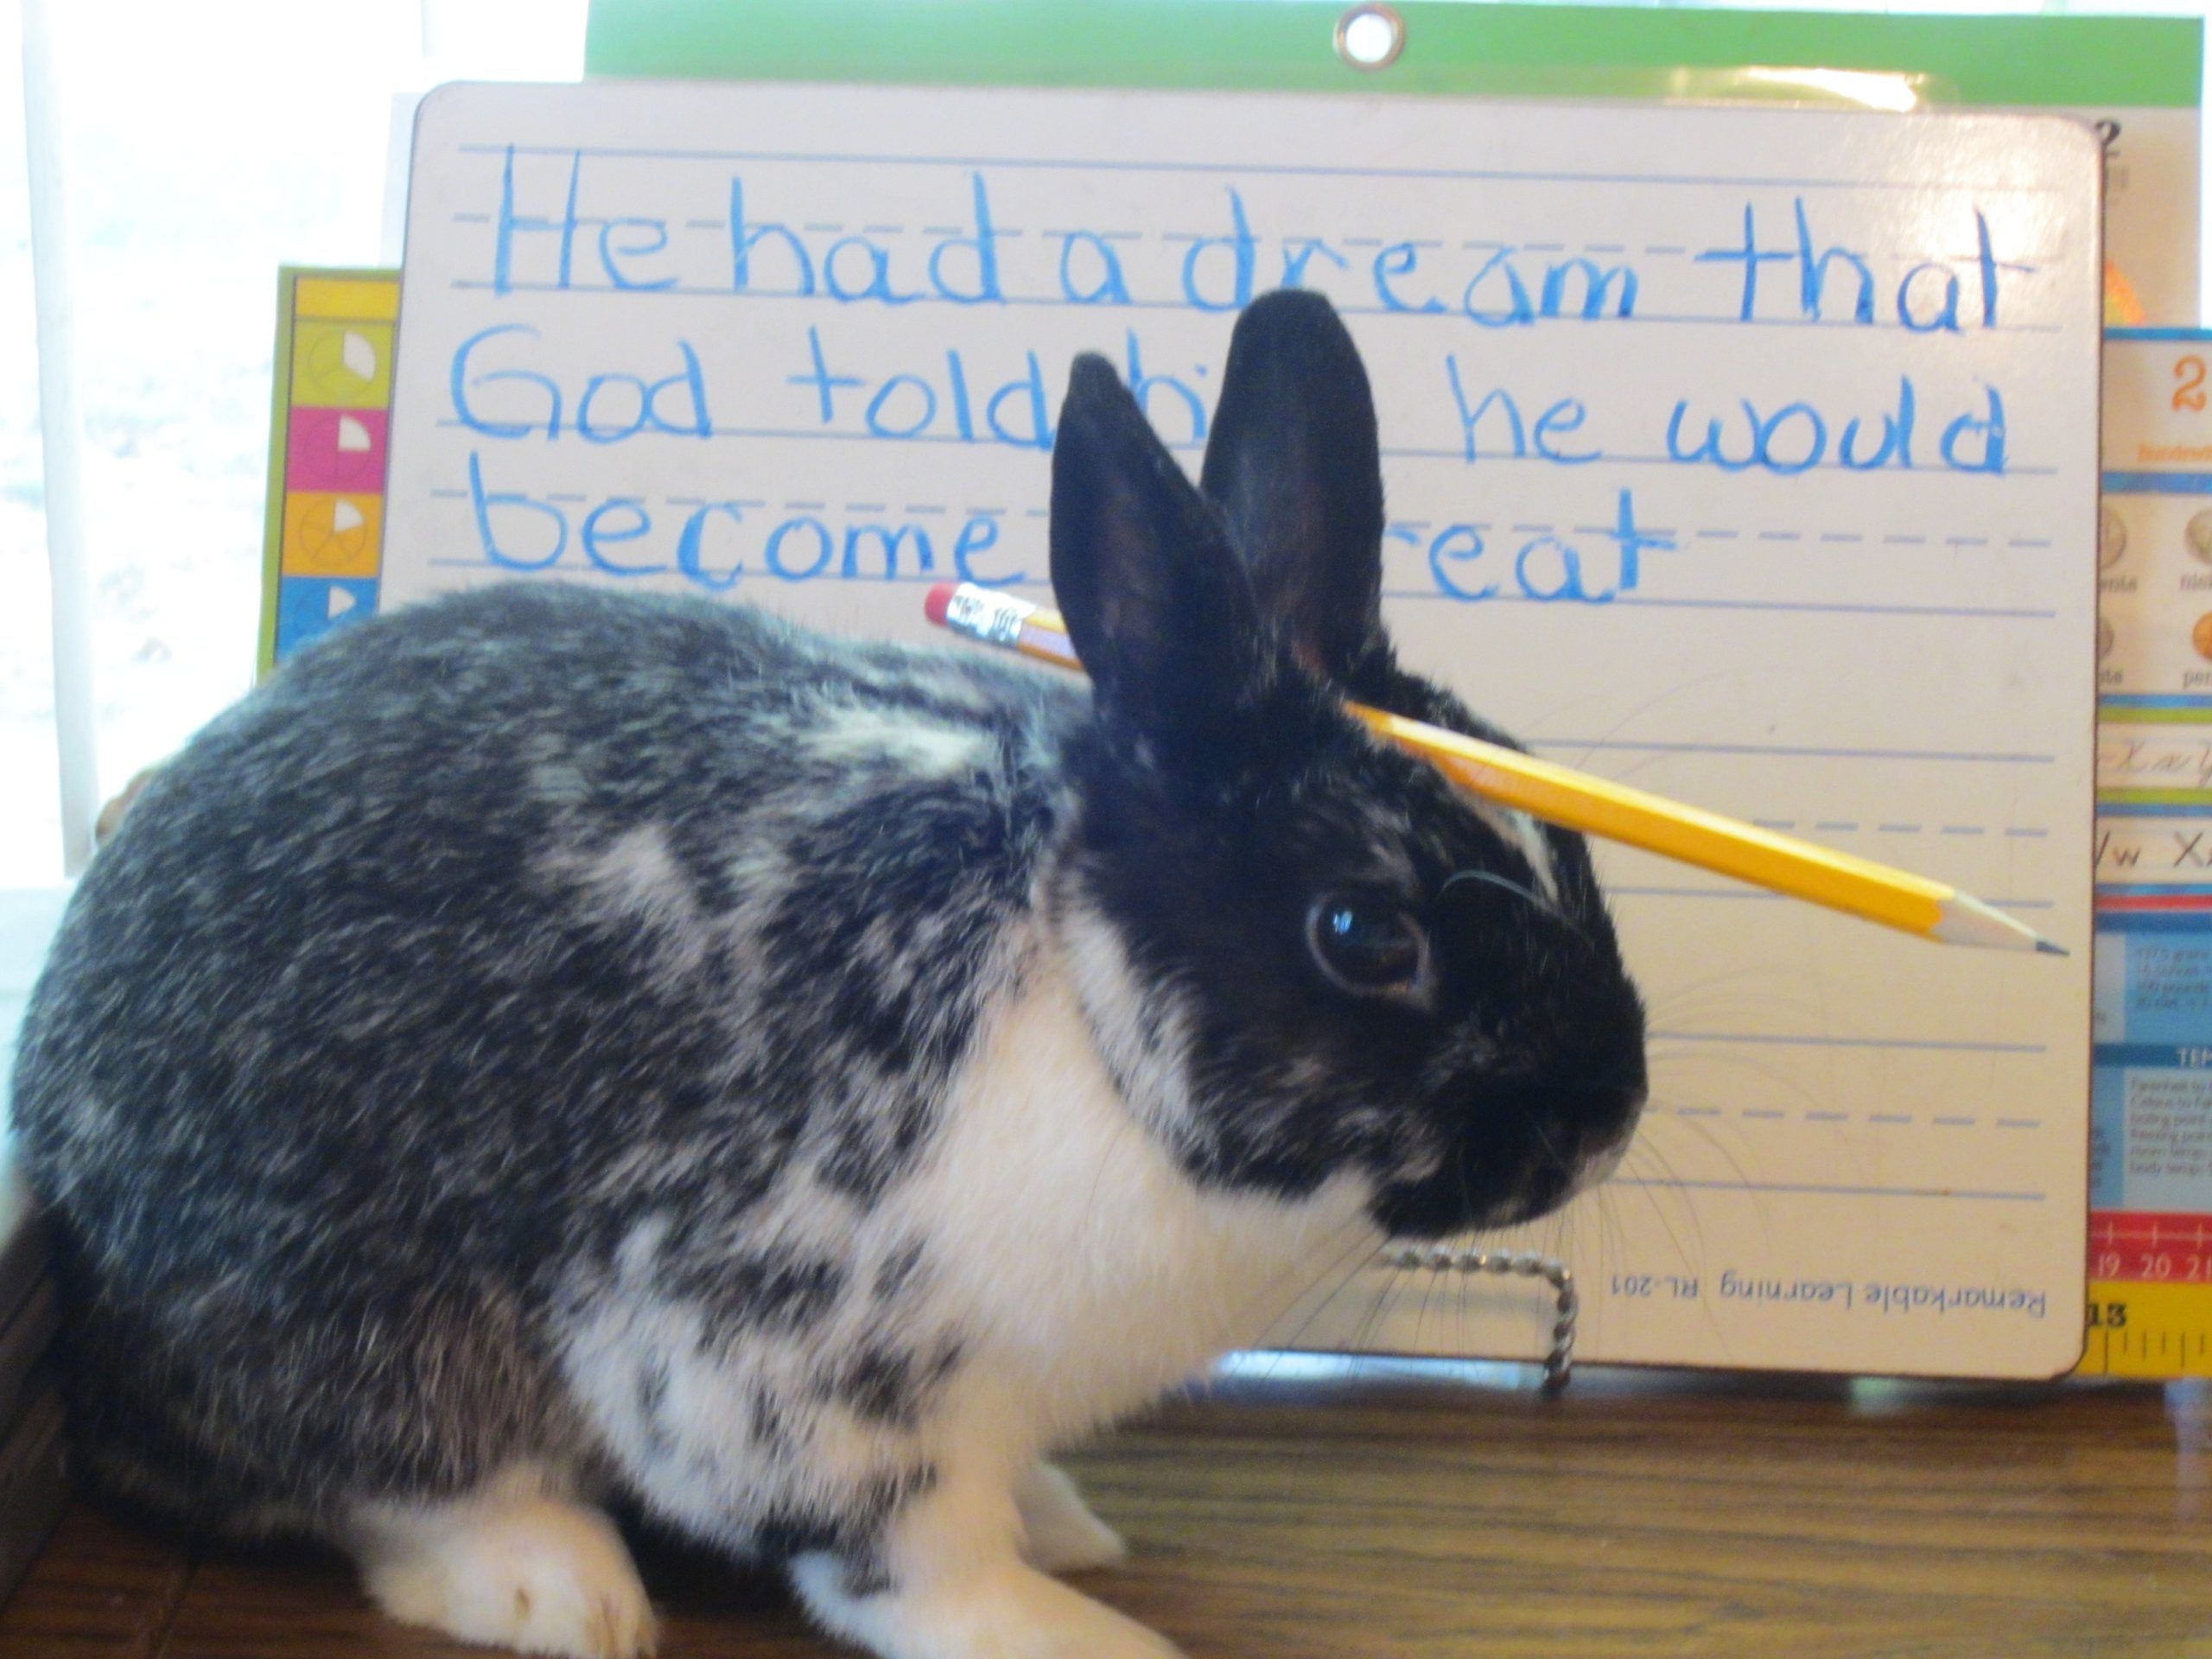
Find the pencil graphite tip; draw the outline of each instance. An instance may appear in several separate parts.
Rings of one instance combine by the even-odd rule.
[[[1942,917],[1929,936],[1947,944],[2062,956],[2069,954],[2063,948],[2017,919],[1967,894],[1954,892],[1942,906]]]

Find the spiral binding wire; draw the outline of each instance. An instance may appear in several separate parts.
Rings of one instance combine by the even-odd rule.
[[[1400,1268],[1423,1268],[1438,1273],[1484,1274],[1545,1279],[1557,1294],[1551,1348],[1542,1361],[1544,1389],[1552,1392],[1564,1388],[1571,1379],[1579,1299],[1572,1271],[1563,1262],[1532,1252],[1408,1246],[1383,1252],[1384,1265]]]

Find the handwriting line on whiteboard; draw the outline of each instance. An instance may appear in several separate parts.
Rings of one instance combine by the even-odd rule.
[[[1778,614],[1857,615],[1906,619],[1936,618],[1986,621],[2049,622],[2058,618],[2056,609],[1875,602],[1666,597],[1638,593],[1616,594],[1604,601],[1582,602],[1578,610],[1722,610]],[[1457,605],[1557,605],[1559,601],[1510,592],[1474,597],[1429,588],[1385,588],[1383,598],[1416,602],[1446,602]]]
[[[1745,600],[1666,599],[1644,595],[1619,595],[1599,604],[1586,603],[1579,607],[1625,610],[1719,610],[1778,614],[1808,613],[1997,621],[2045,621],[2056,619],[2055,611],[2020,611],[1980,607]],[[592,565],[588,560],[500,560],[448,556],[434,557],[427,562],[440,569],[492,570],[546,570],[557,562],[563,570],[582,575],[595,569],[615,579],[671,575],[660,567],[626,569]],[[1390,601],[1469,607],[1558,605],[1566,602],[1506,593],[1475,598],[1431,589],[1390,588],[1382,595]],[[932,563],[918,575],[849,575],[827,569],[799,577],[771,569],[760,578],[791,584],[828,582],[861,587],[889,582],[935,582],[944,579]],[[991,587],[1044,588],[1050,584],[1018,576],[1010,580],[972,573],[967,578]],[[467,499],[467,492],[435,490],[429,493],[434,498]],[[719,579],[709,585],[721,592],[734,581]],[[640,499],[619,495],[607,499],[628,503]],[[702,499],[683,498],[685,503],[704,505]]]
[[[1885,822],[1873,824],[1857,820],[1820,820],[1808,824],[1797,818],[1752,817],[1748,821],[1760,828],[1791,832],[1808,828],[1816,834],[1869,832],[1887,835],[1918,835],[1925,833],[1961,836],[1998,834],[2017,838],[2048,839],[2050,830],[2041,827],[1949,824],[1929,826],[1916,823]]]
[[[1731,1109],[1711,1106],[1673,1106],[1660,1104],[1646,1109],[1660,1115],[1687,1118],[1721,1119],[1731,1116],[1754,1122],[1789,1122],[1793,1116],[1809,1123],[1840,1124],[1851,1122],[1853,1114],[1834,1109],[1809,1109],[1794,1114],[1779,1109],[1746,1107]],[[1977,1117],[1949,1115],[1931,1116],[1927,1122],[1935,1127],[1980,1128],[1983,1121]],[[1884,1128],[1914,1125],[1911,1115],[1881,1113],[1863,1115],[1865,1122]],[[2000,1116],[1991,1121],[1993,1128],[2005,1130],[2041,1129],[2044,1120]]]
[[[2055,477],[2058,469],[2052,465],[2019,463],[2007,457],[2002,473],[1923,466],[1885,467],[1879,471],[1885,481],[1918,478],[1962,480],[1985,479],[1998,481],[2014,476]],[[1464,444],[1458,448],[1384,448],[1381,453],[1385,459],[1450,461],[1465,465],[1532,463],[1556,467],[1560,461],[1534,450],[1522,455],[1507,450],[1483,454],[1471,462]],[[1696,456],[1603,453],[1588,457],[1591,463],[1703,468],[1711,464]],[[1795,476],[1802,472],[1840,472],[1864,477],[1870,470],[1838,461],[1821,461],[1779,475]],[[1200,443],[1169,442],[1170,449],[1199,451],[1205,447]],[[1897,537],[1900,542],[1926,539]]]
[[[783,150],[700,149],[632,146],[537,145],[506,143],[462,142],[454,146],[457,154],[710,162],[756,162],[808,165],[833,164],[1065,171],[1245,174],[1277,176],[1448,180],[1615,187],[1624,184],[1706,188],[1848,190],[1920,194],[1936,193],[2042,196],[2064,194],[2063,186],[1947,179],[1838,178],[1645,173],[1580,173],[1532,170],[1332,165],[1304,163],[1020,156],[977,156]]]
[[[1047,238],[1111,242],[1168,241],[1189,243],[1218,239],[1216,232],[1099,230],[1049,226],[1035,232]],[[1615,243],[1570,244],[1468,238],[1455,245],[1464,251],[1511,250],[1531,253],[1574,253],[1617,256],[1630,253],[1628,245]],[[1290,246],[1325,248],[1332,244],[1366,250],[1387,245],[1440,250],[1449,245],[1441,239],[1285,232],[1280,239]],[[1866,251],[1864,256],[1907,268],[1924,263],[1968,265],[1979,259],[1979,250],[1942,251],[1893,249]],[[815,233],[880,235],[965,235],[968,226],[923,227],[918,232],[901,225],[870,224],[850,231],[843,222],[809,223],[801,227]],[[563,217],[580,227],[620,226],[627,222],[626,216],[579,213]],[[2012,250],[2023,262],[2046,266],[2063,258],[2063,249]],[[695,216],[682,219],[684,229],[727,232],[731,222],[724,217]],[[495,225],[498,216],[485,211],[454,211],[449,219],[459,225]],[[1695,257],[1684,245],[1646,245],[1640,250],[1647,257]],[[1019,227],[1004,226],[994,219],[990,233],[995,237],[1018,237],[1030,233]]]
[[[1644,532],[1653,538],[1688,535],[1700,540],[1816,541],[1821,544],[1857,546],[1870,543],[1920,546],[1936,544],[1958,548],[1986,547],[2031,550],[2047,550],[2054,544],[2049,537],[1942,537],[1780,530],[1706,528],[1687,531],[1654,525]],[[1511,531],[1611,535],[1613,527],[1608,525],[1531,522],[1510,524]],[[1389,530],[1424,531],[1429,521],[1394,521]],[[1463,520],[1466,528],[1480,532],[1502,527],[1496,521]]]
[[[752,592],[827,585],[861,589],[902,585],[938,586],[946,581],[946,571],[931,564],[914,575],[874,574],[849,578],[841,575],[798,575],[774,570],[735,572],[732,579],[714,583],[715,591],[724,592],[735,585],[734,575],[753,578]],[[523,563],[506,563],[484,559],[445,556],[428,557],[421,563],[437,569],[485,571],[549,571],[553,565]],[[564,577],[601,577],[617,584],[633,582],[639,576],[673,575],[671,570],[659,569],[624,570],[563,560],[559,564]],[[1011,579],[977,576],[970,579],[997,590],[1051,591],[1048,580],[1018,575]]]
[[[1648,886],[1614,883],[1605,888],[1610,898],[1657,898],[1738,902],[1771,902],[1783,900],[1784,896],[1755,888]],[[1984,902],[2006,911],[2050,911],[2056,907],[2051,899],[2007,895],[1988,897]]]
[[[1876,1197],[2037,1204],[2047,1203],[2047,1195],[2042,1192],[1942,1187],[1920,1187],[1716,1179],[1691,1179],[1624,1177],[1618,1174],[1609,1178],[1608,1185],[1615,1186],[1797,1194],[1809,1196]]]
[[[448,286],[457,289],[513,294],[568,294],[625,297],[801,302],[835,310],[884,301],[866,292],[849,295],[671,283],[651,287],[579,279],[535,281],[508,276],[504,278],[451,278]],[[1540,321],[1554,325],[1634,327],[1645,324],[1716,327],[1735,332],[1748,327],[1816,329],[1860,335],[1885,331],[1925,334],[1900,320],[1839,317],[1745,317],[1723,313],[1669,313],[1638,310],[1631,314],[1546,315]],[[1128,311],[1206,312],[1185,298],[1153,299],[1127,296],[1106,300],[1071,299],[1061,295],[1001,293],[989,300],[990,305],[1108,314]],[[1459,314],[1482,323],[1482,313],[1429,312],[1415,306],[1366,304],[1340,300],[1332,302],[1339,315],[1376,317],[1402,316],[1429,324]],[[895,309],[917,305],[976,309],[974,300],[913,291],[897,296]],[[2055,334],[2063,332],[2063,324],[2029,323],[1980,323],[1975,334]],[[1016,234],[993,227],[994,237]]]
[[[1884,535],[1821,533],[1816,538],[1822,543],[1891,543],[1921,545],[1935,542],[1951,546],[1980,546],[2040,550],[2052,546],[2050,538]],[[1545,521],[1512,522],[1468,519],[1459,522],[1463,527],[1480,533],[1505,528],[1515,533],[1611,535],[1614,526]],[[1707,529],[1682,531],[1666,526],[1652,526],[1643,532],[1651,538],[1669,538],[1685,534],[1701,539],[1808,540],[1815,533],[1796,531]],[[942,515],[956,512],[970,514],[1048,516],[1048,509],[1039,506],[906,502],[898,510],[906,514]],[[620,499],[639,502],[658,499],[675,505],[704,505],[709,498],[696,495],[626,492]],[[1391,520],[1384,533],[1426,534],[1431,520]],[[883,513],[892,511],[887,502],[848,502],[842,508],[851,513]],[[434,487],[427,493],[436,499],[469,499],[472,493],[463,486]],[[765,498],[720,498],[724,505],[742,508],[768,508],[776,504]],[[823,511],[830,505],[827,501],[786,499],[780,505],[792,511]],[[581,492],[547,492],[546,499],[579,503],[592,499]],[[2010,610],[2001,614],[2050,615],[2049,611]],[[546,429],[539,424],[530,429],[534,433]],[[441,424],[463,424],[448,420]],[[1788,828],[1778,823],[1768,827]]]
[[[686,427],[684,436],[864,443],[873,445],[924,443],[957,445],[982,449],[1041,448],[1034,440],[972,437],[956,432],[882,432],[833,428],[782,428],[734,426],[716,423],[702,431]],[[1558,461],[1540,454],[1491,454],[1470,463],[1465,445],[1454,448],[1383,447],[1379,452],[1383,460],[1450,461],[1460,465],[1531,463],[1557,467]],[[2008,459],[2002,474],[1929,467],[1884,470],[1885,481],[1913,477],[1958,480],[2056,475],[2055,466],[2018,463]],[[502,440],[546,435],[549,424],[542,421],[468,421],[448,416],[438,419],[440,428],[484,431],[487,424],[496,424]],[[1698,459],[1662,454],[1637,454],[1607,453],[1589,458],[1609,464],[1671,467],[1687,473],[1704,473],[1707,464]],[[1865,470],[1840,461],[1824,461],[1793,469],[1786,477],[1809,472],[1842,472],[1864,476]],[[1174,452],[1202,454],[1206,447],[1202,441],[1161,439],[1165,447]]]
[[[1588,751],[1600,750],[1727,754],[1745,754],[1808,759],[1857,759],[1958,763],[2047,766],[2056,763],[2055,754],[2032,752],[1930,750],[1875,747],[1806,747],[1781,744],[1737,744],[1599,738],[1545,737],[1528,741],[1531,748]]]
[[[1798,1033],[1735,1033],[1654,1029],[1647,1034],[1654,1041],[1719,1043],[1732,1045],[1994,1053],[2039,1056],[2050,1052],[2048,1046],[2041,1043]]]

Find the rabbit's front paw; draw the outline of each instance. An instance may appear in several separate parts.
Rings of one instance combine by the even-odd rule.
[[[1056,1465],[1039,1462],[1016,1487],[1015,1497],[1023,1525],[1023,1557],[1041,1571],[1055,1573],[1103,1567],[1122,1561],[1128,1553],[1124,1540],[1089,1510],[1071,1479]]]
[[[1179,1649],[1125,1616],[1037,1572],[1015,1565],[945,1586],[855,1595],[844,1568],[834,1558],[815,1555],[793,1563],[793,1580],[803,1598],[828,1626],[887,1659],[1183,1659]]]
[[[569,1659],[637,1659],[653,1653],[657,1630],[650,1604],[620,1537],[607,1517],[596,1510],[556,1497],[531,1496],[476,1500],[418,1511],[404,1522],[389,1510],[359,1552],[365,1588],[387,1614],[401,1622],[435,1628],[467,1642]]]
[[[987,1622],[969,1633],[966,1644],[957,1650],[962,1659],[1183,1659],[1179,1650],[1164,1638],[1108,1606],[1048,1580],[1041,1580],[1060,1592],[1053,1597],[1017,1598],[986,1615]]]

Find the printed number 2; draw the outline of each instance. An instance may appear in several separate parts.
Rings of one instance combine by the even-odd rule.
[[[2204,389],[2208,368],[2203,359],[2194,354],[2179,359],[2173,367],[2177,385],[2172,395],[2171,407],[2175,410],[2203,411],[2207,406],[2207,395]]]

